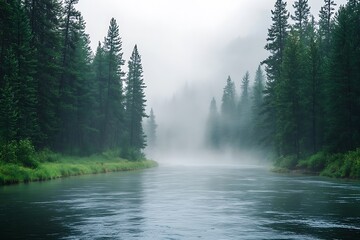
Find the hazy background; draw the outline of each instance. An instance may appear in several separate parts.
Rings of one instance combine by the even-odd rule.
[[[118,22],[123,43],[124,60],[128,61],[133,47],[137,43],[141,55],[144,71],[144,79],[147,86],[146,92],[148,109],[153,107],[158,125],[158,151],[177,154],[179,149],[182,154],[193,154],[195,150],[200,148],[204,134],[204,129],[211,98],[215,97],[220,108],[222,89],[229,74],[235,82],[238,93],[242,77],[248,69],[252,80],[255,71],[260,62],[266,58],[268,54],[264,49],[266,42],[267,30],[271,24],[271,11],[274,6],[275,0],[104,0],[80,0],[77,7],[82,13],[87,24],[87,32],[91,38],[91,45],[94,51],[99,41],[103,42],[106,35],[111,17],[115,18]],[[317,18],[320,8],[323,4],[323,0],[309,0],[312,14]],[[292,5],[294,1],[288,1],[288,10],[293,13]],[[347,0],[336,0],[337,5],[344,4]],[[127,71],[127,64],[123,70]]]

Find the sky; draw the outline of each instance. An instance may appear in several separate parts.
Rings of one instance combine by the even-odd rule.
[[[230,74],[235,82],[240,80],[247,70],[251,73],[255,72],[257,65],[268,55],[264,48],[267,30],[271,23],[271,11],[276,0],[101,0],[80,0],[77,9],[81,11],[87,24],[87,32],[90,36],[92,49],[95,50],[99,41],[103,42],[106,35],[110,20],[113,16],[117,21],[123,43],[124,59],[128,60],[134,45],[137,44],[142,58],[145,82],[147,86],[146,94],[150,103],[166,98],[171,98],[181,87],[202,84],[223,83]],[[309,0],[313,12],[316,16],[323,2],[322,0]],[[291,5],[294,1],[288,1],[288,9],[292,11]],[[339,4],[346,0],[338,0]]]

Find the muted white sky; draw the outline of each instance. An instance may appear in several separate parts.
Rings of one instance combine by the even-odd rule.
[[[134,45],[137,44],[142,57],[145,82],[148,87],[146,93],[150,102],[163,97],[170,97],[186,83],[190,86],[194,84],[206,84],[218,80],[222,85],[228,75],[231,75],[235,81],[239,81],[247,69],[253,74],[258,64],[268,55],[264,48],[267,30],[271,23],[271,12],[276,0],[101,0],[80,0],[77,7],[82,13],[87,24],[87,31],[90,35],[93,49],[97,46],[98,41],[102,42],[106,34],[111,17],[115,18],[118,22],[123,43],[124,59],[128,60]],[[313,14],[317,16],[321,5],[323,4],[323,0],[309,0]],[[292,1],[288,1],[288,9],[292,12]],[[336,3],[344,3],[346,0],[337,0]]]

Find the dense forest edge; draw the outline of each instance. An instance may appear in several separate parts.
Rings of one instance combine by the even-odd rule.
[[[129,170],[156,166],[155,162],[146,160],[142,151],[147,143],[143,128],[143,118],[148,117],[145,111],[146,106],[145,89],[141,59],[137,45],[135,44],[125,72],[121,38],[118,24],[113,17],[110,21],[107,36],[99,43],[95,53],[91,51],[89,35],[85,33],[85,21],[76,7],[78,0],[16,0],[12,1],[0,0],[0,183],[11,183],[50,179],[65,176],[121,170]],[[149,129],[152,133],[149,139],[150,143],[156,129]],[[157,128],[155,122],[151,126]],[[151,110],[152,121],[154,116]]]
[[[78,156],[71,156],[55,153],[49,150],[44,150],[36,152],[28,140],[20,141],[19,146],[13,145],[14,151],[14,156],[18,161],[17,163],[15,158],[12,163],[4,163],[0,162],[0,185],[5,185],[19,183],[24,183],[36,181],[42,181],[73,176],[123,171],[130,171],[149,168],[157,166],[157,162],[145,159],[143,156],[137,156],[138,153],[134,152],[126,152],[127,160],[118,156],[123,155],[117,151],[109,151],[102,153],[84,157]]]
[[[216,98],[212,98],[207,124],[206,138],[207,146],[211,149],[233,148],[241,150],[250,149],[263,153],[264,158],[273,159],[275,172],[299,172],[315,174],[331,177],[359,179],[360,175],[360,36],[360,0],[348,0],[345,5],[339,6],[332,0],[325,0],[317,19],[312,15],[308,0],[298,0],[294,2],[290,14],[286,1],[276,0],[272,12],[272,23],[268,30],[265,48],[269,53],[268,58],[261,62],[255,74],[253,85],[250,85],[251,75],[247,71],[240,83],[240,95],[236,90],[236,82],[229,76],[226,81],[222,96],[220,110],[218,110]]]

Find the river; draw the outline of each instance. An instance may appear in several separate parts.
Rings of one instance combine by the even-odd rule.
[[[279,175],[262,168],[228,166],[196,167],[163,166],[147,170],[83,176],[55,180],[51,181],[0,187],[0,239],[7,239],[204,239],[208,240],[233,239],[360,239],[360,183],[308,176]]]

